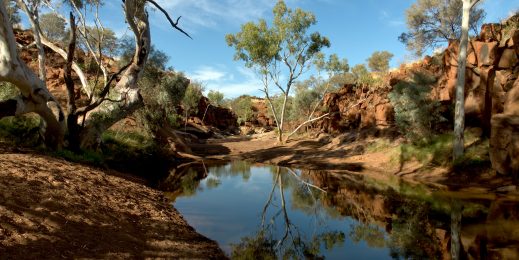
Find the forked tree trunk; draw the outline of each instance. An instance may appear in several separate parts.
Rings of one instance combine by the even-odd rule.
[[[64,131],[63,122],[64,124],[64,116],[61,108],[54,98],[48,90],[44,82],[21,60],[18,54],[14,34],[4,4],[0,4],[0,81],[6,81],[15,85],[20,90],[21,95],[15,99],[4,101],[0,106],[3,110],[0,116],[15,116],[33,112],[39,114],[46,123],[46,127],[44,135],[46,144],[52,147],[60,147],[63,141]],[[56,115],[52,112],[51,107],[55,108]]]
[[[290,87],[288,87],[287,91],[284,95],[284,97],[281,114],[280,119],[280,124],[278,128],[279,133],[278,134],[278,142],[282,144],[284,143],[283,136],[284,125],[285,119],[286,108],[289,90]]]
[[[137,83],[140,77],[146,63],[150,49],[151,42],[148,18],[145,8],[145,1],[139,0],[125,0],[124,4],[126,20],[135,36],[136,50],[130,66],[124,71],[121,77],[109,95],[111,101],[106,101],[99,107],[88,115],[85,123],[85,127],[81,139],[81,147],[86,148],[91,148],[95,147],[100,143],[102,133],[104,132],[114,124],[127,116],[131,114],[143,105],[142,97],[141,97]]]
[[[468,43],[468,36],[470,15],[470,11],[473,4],[470,0],[463,0],[462,30],[460,44],[459,48],[458,67],[456,89],[455,115],[454,126],[453,158],[453,162],[458,160],[464,155],[464,140],[465,112],[464,108],[465,90],[465,81],[466,63]],[[471,0],[476,2],[476,0]]]

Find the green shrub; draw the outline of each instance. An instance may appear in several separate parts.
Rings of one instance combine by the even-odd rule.
[[[441,116],[440,109],[440,105],[439,101],[431,100],[429,96],[431,90],[431,86],[436,80],[433,76],[419,73],[415,73],[412,81],[402,81],[395,85],[389,96],[390,101],[394,108],[395,112],[395,121],[398,128],[405,134],[408,139],[415,143],[423,142],[427,143],[435,132],[437,124],[447,120]]]
[[[11,117],[7,117],[0,120],[0,137],[4,142],[11,143],[16,145],[25,146],[35,146],[39,143],[40,139],[39,130],[39,117],[35,115],[23,115],[25,116]]]
[[[0,82],[0,100],[4,100],[11,99],[19,95],[20,93],[18,89],[12,84],[7,82]]]

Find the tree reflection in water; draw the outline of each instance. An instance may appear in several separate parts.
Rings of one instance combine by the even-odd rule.
[[[312,235],[308,236],[302,232],[298,226],[293,223],[287,210],[287,204],[285,194],[285,189],[290,189],[292,196],[292,207],[301,210],[308,215],[313,214],[317,223],[326,214],[320,200],[326,195],[326,191],[315,185],[303,179],[294,170],[277,166],[270,169],[273,174],[273,185],[261,214],[261,223],[259,229],[254,235],[242,238],[240,243],[233,245],[232,259],[266,259],[287,258],[301,259],[304,258],[321,258],[320,254],[321,244],[327,251],[336,246],[341,246],[345,240],[345,236],[343,232],[337,231],[332,231],[319,233],[317,226]],[[282,226],[282,231],[278,232],[277,228]]]
[[[487,259],[519,259],[519,208],[516,198],[481,199],[467,199],[463,193],[456,196],[421,185],[407,183],[400,180],[382,179],[372,179],[363,175],[341,172],[337,174],[323,171],[297,170],[274,166],[256,166],[254,171],[261,169],[260,173],[264,176],[265,169],[270,172],[262,186],[261,193],[250,192],[265,197],[254,205],[259,213],[257,226],[248,226],[251,234],[232,246],[232,257],[240,259],[319,258],[332,248],[341,247],[341,251],[348,252],[351,245],[346,244],[346,234],[353,244],[364,242],[371,248],[388,248],[390,257],[397,259]],[[179,188],[183,195],[191,196],[204,189],[209,190],[218,188],[227,178],[240,179],[245,183],[252,179],[256,182],[265,178],[254,178],[250,163],[238,161],[211,167],[207,172],[202,165],[177,170],[163,183],[170,183],[172,192]],[[329,226],[329,222],[344,223],[339,225]],[[205,185],[200,185],[200,181],[205,178]]]

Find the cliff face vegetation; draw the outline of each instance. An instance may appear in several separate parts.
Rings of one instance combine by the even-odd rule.
[[[465,83],[465,106],[467,125],[481,128],[485,137],[490,137],[490,156],[493,166],[498,172],[506,174],[519,172],[519,123],[519,79],[519,14],[500,24],[486,24],[482,26],[480,35],[470,40],[467,62],[467,79]],[[420,97],[428,100],[429,105],[434,103],[430,110],[425,110],[428,116],[436,116],[442,119],[429,122],[430,130],[444,131],[450,128],[454,101],[459,43],[455,41],[451,41],[445,51],[432,57],[427,56],[421,61],[408,65],[403,65],[397,70],[386,74],[377,86],[346,84],[337,92],[327,94],[323,102],[326,110],[331,116],[319,124],[320,129],[329,133],[338,133],[350,130],[368,130],[372,133],[379,134],[387,130],[391,131],[399,122],[399,111],[391,97],[391,93],[398,92],[402,93],[409,92],[409,88],[424,92]],[[415,106],[424,107],[414,97]]]

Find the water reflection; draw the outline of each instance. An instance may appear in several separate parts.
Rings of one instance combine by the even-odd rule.
[[[217,241],[230,257],[239,259],[316,258],[342,259],[347,258],[379,259],[383,258],[440,259],[519,259],[519,209],[517,201],[503,197],[492,200],[463,198],[421,185],[405,183],[399,179],[377,179],[355,174],[318,171],[294,170],[282,167],[254,165],[241,161],[218,165],[195,165],[175,170],[161,185],[175,202],[175,206],[199,232]]]

